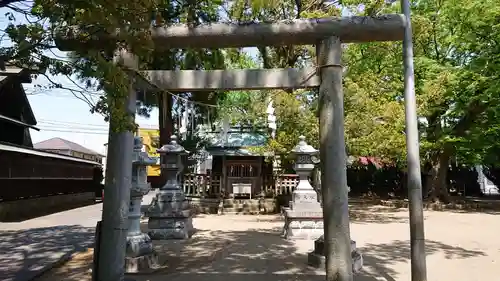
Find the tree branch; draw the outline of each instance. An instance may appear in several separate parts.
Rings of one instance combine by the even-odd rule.
[[[462,137],[466,135],[466,132],[476,120],[478,116],[484,112],[488,107],[490,103],[484,103],[476,100],[470,103],[467,110],[465,114],[455,125],[452,129],[452,133],[457,136]]]

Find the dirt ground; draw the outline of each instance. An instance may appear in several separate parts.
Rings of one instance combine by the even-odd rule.
[[[168,241],[156,244],[156,248],[162,256],[163,268],[153,274],[131,276],[138,281],[154,281],[159,280],[182,281],[215,281],[232,280],[245,281],[324,280],[323,270],[317,270],[307,266],[307,253],[313,249],[313,241],[289,241],[282,239],[279,234],[284,222],[279,216],[253,216],[209,215],[195,217],[194,224],[198,231],[189,241]],[[425,211],[426,244],[428,277],[428,281],[465,281],[494,280],[498,279],[500,259],[500,240],[497,233],[500,228],[500,216],[494,213],[481,213],[450,211]],[[380,206],[364,207],[351,206],[351,235],[364,255],[364,272],[355,276],[355,281],[410,281],[410,263],[408,210]],[[91,275],[90,265],[92,257],[92,249],[87,252],[76,254],[71,261],[40,276],[36,281],[88,281]]]

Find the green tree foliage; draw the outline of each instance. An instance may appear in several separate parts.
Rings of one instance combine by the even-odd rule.
[[[215,104],[218,96],[214,93],[210,92],[180,93],[173,93],[159,89],[151,85],[154,90],[138,94],[139,114],[147,116],[153,107],[158,107],[160,112],[159,123],[161,128],[160,143],[167,143],[169,138],[174,132],[173,124],[182,112],[187,110],[186,105],[194,102],[197,119],[189,120],[197,123],[202,122],[208,114],[206,104]],[[217,22],[219,18],[218,7],[223,3],[218,0],[208,0],[206,1],[158,1],[150,18],[151,24],[159,26],[182,23],[186,23],[190,26],[195,26],[212,22]],[[143,65],[145,69],[167,70],[184,69],[221,69],[225,67],[223,54],[221,50],[194,49],[152,49]],[[81,61],[93,69],[94,63],[87,59],[88,54],[79,55]],[[91,76],[86,73],[80,77],[87,81]]]
[[[404,151],[404,132],[403,105],[396,100],[393,93],[390,97],[379,92],[392,93],[402,90],[400,73],[395,72],[395,65],[397,70],[401,69],[400,64],[396,57],[400,60],[400,45],[391,43],[384,43],[380,45],[367,44],[359,45],[349,45],[345,53],[346,76],[344,87],[346,99],[345,109],[346,125],[346,134],[348,150],[351,155],[367,156],[372,155],[389,160],[399,159]],[[305,135],[310,143],[318,147],[317,93],[313,91],[275,91],[267,96],[275,101],[277,121],[277,134],[276,139],[270,141],[267,150],[279,154],[290,150],[295,146],[299,135]],[[294,2],[256,2],[237,1],[230,12],[233,17],[233,21],[278,21],[297,17],[297,8]],[[276,68],[299,67],[307,65],[315,65],[315,48],[311,46],[284,46],[280,47],[260,47],[259,52],[263,68]],[[302,1],[300,17],[311,18],[316,18],[328,16],[339,16],[342,12],[337,2],[309,1]],[[257,107],[261,118],[265,117],[266,103]],[[370,53],[378,52],[377,56],[365,61],[365,53]],[[387,79],[387,83],[380,83],[380,79]],[[382,143],[381,139],[389,140]],[[389,61],[386,56],[392,57]]]
[[[419,28],[416,32],[419,67],[423,70],[421,74],[421,91],[419,97],[423,103],[420,112],[427,117],[428,123],[424,144],[427,149],[427,158],[431,167],[432,184],[430,191],[433,198],[448,200],[445,187],[447,168],[451,158],[455,156],[463,163],[474,164],[483,159],[485,155],[480,151],[492,145],[486,133],[497,130],[499,124],[498,113],[500,109],[499,80],[498,76],[500,48],[498,46],[500,38],[498,29],[500,10],[494,1],[472,1],[462,4],[454,0],[446,1],[429,1],[415,8],[418,14],[415,20]]]
[[[500,16],[498,5],[492,1],[471,1],[464,3],[454,0],[426,0],[414,2],[412,8],[413,14],[416,90],[421,127],[421,145],[422,161],[429,178],[427,189],[432,199],[450,200],[446,188],[446,178],[449,164],[452,158],[464,164],[477,164],[497,157],[488,156],[487,150],[496,148],[495,136],[497,136],[499,125],[498,117],[499,109],[498,65],[499,47],[498,20]],[[403,117],[402,104],[401,48],[399,43],[374,43],[367,46],[359,45],[350,45],[347,52],[348,56],[349,73],[358,72],[355,76],[347,75],[346,84],[351,79],[371,83],[370,87],[360,86],[355,92],[372,91],[387,101],[379,104],[386,113],[393,112]],[[395,119],[387,123],[394,126],[382,140],[391,146],[403,156],[404,141],[400,134],[403,124]],[[400,6],[391,5],[376,9],[383,13],[396,10]],[[349,52],[354,52],[362,60],[361,65],[353,66],[355,55]],[[343,1],[352,8],[361,3],[358,1]],[[372,3],[367,3],[367,8],[359,12],[369,14]],[[374,73],[379,76],[371,79]],[[365,138],[370,134],[362,133]],[[373,144],[367,147],[375,148]]]
[[[242,117],[246,120],[256,118],[251,123],[255,125],[264,126],[267,118],[266,109],[270,101],[273,101],[277,118],[276,138],[269,141],[268,145],[262,148],[263,152],[274,154],[282,154],[291,150],[297,143],[299,135],[305,135],[309,143],[318,147],[318,120],[316,116],[317,100],[317,95],[316,91],[292,90],[288,91],[276,90],[274,91],[246,92],[239,92],[237,103],[246,108],[237,110],[243,113]],[[332,3],[324,3],[320,1],[299,1],[301,5],[300,15],[296,1],[241,1],[237,0],[228,8],[228,13],[232,22],[273,22],[297,17],[314,18],[326,16],[340,16],[340,10]],[[258,47],[261,66],[265,68],[281,68],[300,67],[313,64],[315,50],[313,46],[283,46],[279,47]],[[232,108],[235,104],[228,100],[227,108]],[[246,63],[233,61],[241,68]]]
[[[429,177],[427,189],[431,199],[450,200],[446,188],[446,174],[452,158],[466,165],[481,164],[498,165],[499,153],[498,149],[500,100],[498,77],[499,61],[499,28],[500,10],[494,1],[470,1],[465,4],[456,0],[425,0],[412,3],[413,16],[416,89],[421,138],[422,169]],[[346,143],[349,154],[361,156],[374,156],[399,165],[403,168],[406,162],[405,139],[402,55],[401,42],[380,42],[376,43],[346,45],[344,54],[345,76],[344,82]],[[305,132],[317,132],[317,124],[312,117],[309,127],[292,126],[307,118],[297,119],[297,108],[307,108],[312,113],[316,111],[314,94],[303,100],[294,93],[282,93],[280,97],[287,97],[290,102],[282,109],[277,105],[276,113],[278,120],[278,137],[273,141],[272,150],[289,149],[293,142],[280,138],[282,134],[292,139]],[[248,4],[244,1],[238,2],[232,9],[233,21],[285,20],[295,16],[296,8],[292,3],[272,2]],[[285,46],[278,48],[259,48],[263,67],[298,67],[308,64],[314,64],[314,50],[310,47]],[[343,7],[355,14],[370,15],[399,12],[399,2],[346,0],[342,2]],[[337,6],[315,1],[303,1],[301,16],[316,17],[340,14]],[[294,102],[301,104],[296,107],[290,105]]]

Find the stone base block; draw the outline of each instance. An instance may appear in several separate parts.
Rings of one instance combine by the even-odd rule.
[[[301,239],[314,240],[319,238],[324,234],[323,225],[323,219],[321,210],[310,210],[300,211],[284,208],[285,224],[283,230],[283,234],[286,239]]]
[[[285,225],[283,230],[283,234],[286,239],[301,239],[314,240],[320,238],[324,233],[323,226],[323,222],[322,218],[285,218]]]
[[[320,268],[324,269],[325,267],[326,258],[324,254],[324,249],[325,251],[323,239],[322,237],[315,241],[315,246],[314,250],[308,254],[308,264],[316,268]],[[356,247],[356,242],[351,240],[351,249],[352,267],[353,273],[359,273],[363,266],[363,258],[361,253]]]
[[[183,212],[188,211],[189,213],[190,207],[190,202],[189,200],[177,201],[169,201],[161,202],[161,205],[157,200],[153,199],[156,200],[148,207],[146,215],[154,214],[159,213],[166,213],[166,214],[170,213]]]
[[[178,187],[180,188],[172,189],[168,189],[164,190],[160,189],[156,196],[156,201],[169,202],[179,201],[183,201],[187,198],[186,197],[184,193],[181,189],[183,187]]]
[[[296,228],[298,229],[289,228],[289,229],[285,231],[284,237],[287,239],[292,240],[312,240],[316,239],[322,235],[324,234],[323,229],[303,228]]]
[[[125,273],[145,273],[153,271],[159,268],[160,265],[157,253],[153,251],[152,253],[145,255],[137,257],[126,257],[125,262]]]
[[[182,228],[192,228],[192,217],[158,217],[154,216],[156,217],[150,217],[148,221],[148,228],[151,229],[168,229],[173,228],[171,229]]]
[[[282,212],[285,217],[285,219],[288,218],[296,220],[299,219],[318,219],[322,221],[323,217],[323,212],[321,208],[307,209],[302,210],[298,209],[293,209],[284,207],[283,209],[282,207]]]
[[[313,251],[308,254],[308,264],[316,268],[320,268],[325,269],[325,265],[326,257],[322,255],[317,254]],[[363,258],[361,252],[357,250],[353,252],[352,251],[351,255],[353,263],[352,266],[353,273],[359,273],[361,270],[363,266]]]
[[[150,230],[149,235],[153,240],[160,240],[179,239],[187,239],[191,237],[194,233],[194,229],[188,229],[185,228],[181,229],[154,229]]]
[[[154,240],[182,239],[187,239],[191,237],[194,233],[194,228],[192,222],[192,217],[182,218],[178,218],[173,217],[169,218],[150,218],[148,223],[148,227],[150,230],[148,234]]]
[[[191,217],[192,215],[192,211],[191,209],[187,209],[181,210],[182,209],[175,210],[171,210],[165,209],[167,210],[161,211],[150,212],[146,213],[146,216],[151,217],[161,218],[176,217]]]
[[[145,233],[141,233],[136,235],[131,236],[127,236],[127,240],[126,251],[127,256],[132,257],[147,255],[153,252],[153,245],[150,237]]]
[[[322,236],[314,241],[314,252],[317,254],[321,255],[325,255],[325,247],[323,235]],[[353,252],[357,250],[356,242],[352,240],[351,241],[351,252]]]

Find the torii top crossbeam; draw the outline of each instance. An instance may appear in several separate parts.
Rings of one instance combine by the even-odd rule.
[[[308,45],[330,36],[338,36],[344,43],[357,42],[390,41],[403,40],[405,21],[404,16],[397,14],[372,17],[364,17],[358,16],[335,18],[303,19],[283,21],[272,23],[260,23],[238,24],[217,23],[191,27],[183,24],[163,27],[155,27],[151,29],[153,39],[157,48],[218,48],[291,45]],[[112,41],[112,35],[98,34],[93,38],[84,42],[77,36],[78,32],[73,29],[67,29],[57,35],[56,45],[62,50],[68,51],[83,47],[82,43],[85,47],[97,48],[104,45],[107,38]]]

